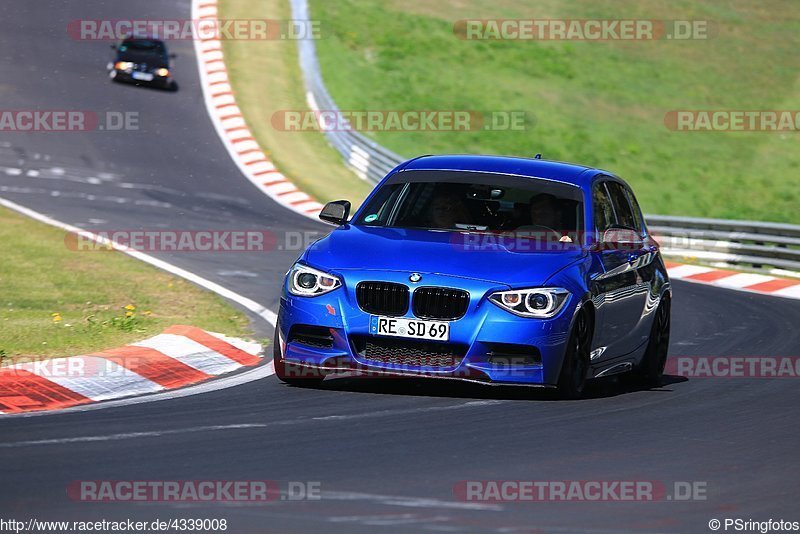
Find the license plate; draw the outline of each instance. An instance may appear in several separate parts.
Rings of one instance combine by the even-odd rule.
[[[154,77],[153,74],[144,72],[134,71],[132,74],[133,79],[144,81],[152,81]]]
[[[371,316],[370,325],[370,333],[374,335],[419,339],[443,341],[448,341],[450,324],[447,322],[435,321],[427,321],[394,317],[375,316]]]

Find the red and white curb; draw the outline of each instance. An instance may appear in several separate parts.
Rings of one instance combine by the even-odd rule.
[[[0,414],[59,409],[96,402],[164,391],[193,385],[244,367],[252,367],[261,364],[260,345],[187,326],[172,326],[159,335],[127,346],[74,357],[46,359],[17,359],[18,363],[0,367]]]
[[[262,150],[252,134],[235,99],[224,60],[221,40],[214,37],[194,39],[195,48],[205,105],[218,134],[233,160],[244,175],[265,194],[280,204],[305,216],[316,218],[323,206],[304,192],[300,191],[287,177],[280,173]],[[217,0],[192,0],[192,19],[210,21],[217,20]]]
[[[800,299],[800,280],[785,279],[767,275],[740,272],[696,265],[666,262],[667,269],[671,279],[677,279],[695,283],[700,283],[725,288],[787,298]]]

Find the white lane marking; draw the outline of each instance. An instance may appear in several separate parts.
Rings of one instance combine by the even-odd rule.
[[[327,499],[345,501],[370,501],[385,505],[430,508],[434,508],[478,510],[490,510],[499,511],[503,509],[501,505],[473,502],[446,501],[434,498],[398,496],[356,492],[330,491],[321,491],[320,496],[323,500]]]
[[[484,400],[480,401],[471,401],[456,405],[437,406],[418,408],[396,409],[376,411],[365,413],[349,414],[333,415],[313,417],[311,419],[315,421],[326,421],[356,419],[361,419],[373,417],[380,417],[401,415],[405,415],[413,413],[420,413],[455,410],[480,406],[484,406],[501,404],[507,402],[503,400]]]
[[[680,279],[685,277],[712,271],[713,269],[708,267],[693,265],[682,265],[668,269],[668,273],[671,278],[676,278]]]
[[[776,295],[785,297],[794,298],[800,299],[800,284],[788,287],[775,291],[769,294]]]
[[[15,448],[27,446],[44,445],[55,445],[72,443],[95,442],[112,441],[151,437],[158,437],[166,435],[227,430],[245,429],[254,428],[262,428],[267,425],[266,424],[238,424],[205,426],[159,431],[136,432],[89,436],[82,436],[70,438],[61,438],[34,440],[6,443],[0,443],[0,448]]]
[[[221,270],[216,272],[219,276],[230,277],[236,277],[257,278],[259,275],[253,272],[241,270]]]
[[[151,338],[132,344],[134,346],[147,347],[158,351],[193,368],[210,375],[226,374],[240,368],[241,364],[222,355],[195,341],[183,336],[171,334],[160,334]]]
[[[93,356],[76,356],[58,359],[57,368],[45,365],[49,362],[33,362],[16,365],[11,367],[22,369],[37,375],[94,401],[108,400],[124,396],[139,395],[158,392],[165,390],[162,386],[136,373],[125,368],[113,361],[104,358]]]
[[[139,199],[134,201],[134,205],[140,205],[153,207],[164,208],[168,209],[172,207],[172,204],[164,202],[152,200],[147,200]]]
[[[26,176],[31,177],[38,177],[40,174],[41,173],[37,170],[35,170],[31,169],[26,172]]]
[[[36,189],[28,187],[4,186],[0,186],[0,192],[7,192],[25,194],[46,194],[48,190],[42,189]]]
[[[263,428],[275,426],[291,426],[317,422],[320,418],[303,417],[263,423],[219,425],[168,430],[100,435],[0,443],[0,448],[11,448],[35,445],[47,445],[82,442],[113,441],[189,433],[211,430],[216,431],[247,428]],[[243,377],[246,373],[205,383],[198,386],[139,397],[78,406],[57,412],[32,412],[17,414],[8,414],[4,417],[28,417],[78,411],[88,411],[104,407],[136,404],[169,398],[176,398],[198,394],[195,390],[205,389],[201,392],[215,391],[252,381],[252,378],[243,381]],[[467,408],[485,404],[498,404],[506,401],[479,401],[463,403],[453,406],[420,408],[405,410],[386,410],[385,412],[398,413],[427,412],[437,408],[446,409]],[[257,374],[261,378],[274,373],[271,362],[248,372]],[[328,421],[341,421],[352,417],[348,416],[323,418]],[[370,416],[375,414],[363,414],[361,418]]]
[[[445,524],[452,522],[454,518],[447,516],[430,516],[426,515],[422,516],[417,513],[404,513],[402,514],[360,515],[338,516],[334,516],[326,518],[327,522],[342,523],[356,523],[368,526],[403,526],[414,525],[420,530],[424,524],[426,530],[431,530],[445,532],[456,532],[465,531],[466,529]]]
[[[774,280],[774,277],[763,275],[748,273],[740,273],[713,281],[712,284],[719,286],[733,288],[746,288],[749,286],[768,281]]]
[[[12,176],[17,176],[22,174],[22,169],[18,168],[5,168],[4,171],[7,175]]]

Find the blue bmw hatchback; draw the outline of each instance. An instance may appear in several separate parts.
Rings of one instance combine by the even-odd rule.
[[[488,384],[522,385],[557,388],[565,398],[580,397],[588,379],[629,372],[648,385],[658,385],[663,374],[669,341],[671,288],[657,242],[649,234],[631,187],[609,172],[577,165],[533,159],[487,156],[423,156],[400,164],[383,179],[351,219],[347,200],[328,203],[319,217],[339,227],[309,247],[287,273],[282,294],[273,354],[277,378],[294,385],[314,385],[331,373],[346,372],[379,376],[408,375],[473,381]]]

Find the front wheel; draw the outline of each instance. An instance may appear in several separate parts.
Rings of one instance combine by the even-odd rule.
[[[590,347],[592,339],[592,330],[588,313],[583,309],[578,312],[568,342],[558,383],[558,391],[561,397],[568,399],[576,399],[582,396],[586,384],[590,358]]]
[[[654,318],[649,340],[644,356],[636,372],[636,376],[641,384],[650,387],[659,387],[661,383],[667,359],[670,334],[670,298],[664,298],[658,308]]]
[[[312,376],[303,376],[303,369],[291,364],[287,365],[282,355],[279,336],[279,328],[276,326],[273,344],[273,361],[276,377],[281,381],[292,386],[305,387],[312,387],[318,385],[323,381],[324,377]]]

